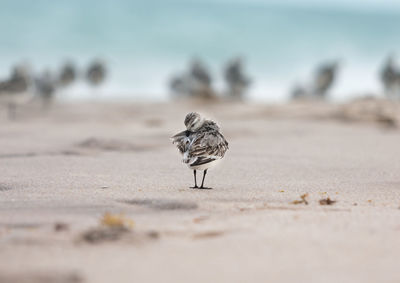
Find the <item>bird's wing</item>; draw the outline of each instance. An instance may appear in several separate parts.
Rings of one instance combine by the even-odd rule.
[[[193,158],[194,157],[204,157],[208,158],[219,159],[223,157],[225,153],[228,149],[228,143],[225,139],[223,135],[217,131],[206,131],[198,134],[198,135],[189,145],[189,157]]]
[[[187,147],[190,142],[189,137],[188,139],[189,134],[187,130],[185,131],[183,131],[171,137],[172,143],[176,145],[181,154],[182,154],[186,151]]]
[[[193,162],[190,163],[190,166],[198,166],[212,162],[221,158],[205,157],[196,157]]]

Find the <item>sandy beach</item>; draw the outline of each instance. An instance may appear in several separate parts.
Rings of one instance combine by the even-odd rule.
[[[397,104],[390,107],[360,107],[356,104],[343,105],[319,103],[304,103],[276,105],[229,103],[212,105],[192,102],[169,103],[74,103],[56,104],[45,113],[21,107],[17,121],[8,121],[3,110],[0,122],[0,282],[43,282],[48,283],[97,282],[379,282],[400,282],[399,262],[400,244],[400,134]],[[181,157],[168,138],[184,129],[183,118],[190,111],[198,111],[217,121],[229,143],[230,148],[221,164],[208,172],[206,183],[212,190],[192,190],[193,175],[181,161]],[[106,227],[103,220],[106,213],[118,215],[131,225],[121,230]],[[320,200],[328,198],[337,202],[329,205],[320,204]]]

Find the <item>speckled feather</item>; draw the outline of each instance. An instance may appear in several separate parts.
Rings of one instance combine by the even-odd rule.
[[[177,147],[181,154],[187,154],[186,159],[193,161],[192,165],[196,165],[196,162],[199,163],[207,161],[210,162],[219,159],[223,158],[225,154],[228,149],[228,143],[225,139],[223,135],[219,132],[219,128],[217,124],[210,120],[205,120],[203,124],[196,132],[192,132],[187,130],[179,133],[172,137],[173,142]]]

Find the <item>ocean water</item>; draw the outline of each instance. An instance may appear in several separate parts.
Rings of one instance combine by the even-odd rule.
[[[48,68],[55,71],[65,59],[73,59],[82,71],[93,58],[102,57],[107,63],[109,70],[108,80],[95,95],[82,80],[61,94],[67,99],[126,99],[165,100],[169,98],[168,81],[171,76],[186,69],[190,59],[194,57],[202,58],[210,69],[214,79],[214,87],[223,92],[222,69],[227,60],[235,56],[242,56],[246,61],[246,71],[253,80],[248,95],[251,100],[277,102],[286,100],[293,83],[309,81],[315,68],[320,62],[337,59],[341,60],[341,71],[331,94],[333,100],[341,100],[366,93],[380,93],[381,89],[378,73],[385,57],[392,52],[400,54],[400,10],[363,9],[340,7],[330,7],[295,4],[249,3],[245,1],[233,2],[213,0],[199,1],[177,1],[79,0],[61,1],[39,0],[0,0],[0,77],[6,77],[10,67],[16,62],[29,62],[33,69],[38,72]]]

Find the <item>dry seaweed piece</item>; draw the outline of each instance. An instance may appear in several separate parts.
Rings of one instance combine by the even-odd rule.
[[[337,202],[335,200],[331,200],[328,196],[328,198],[326,198],[319,200],[320,205],[331,205]]]
[[[129,229],[134,227],[134,221],[126,217],[122,214],[117,214],[105,213],[103,217],[100,222],[104,226],[112,228],[125,228]]]
[[[295,204],[300,204],[305,203],[303,204],[308,205],[308,202],[306,198],[308,197],[308,193],[306,193],[300,196],[301,200],[295,200],[292,202],[290,203]]]

